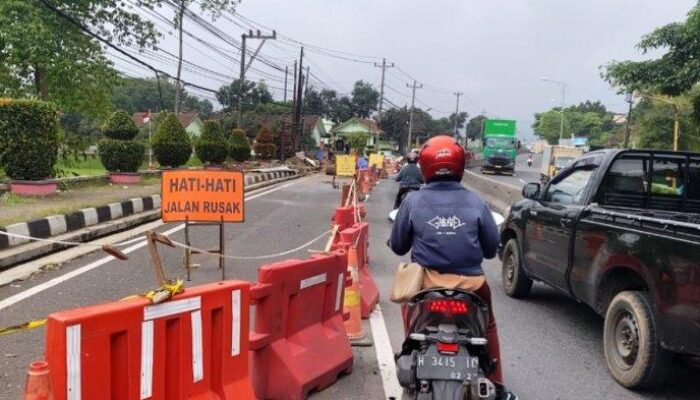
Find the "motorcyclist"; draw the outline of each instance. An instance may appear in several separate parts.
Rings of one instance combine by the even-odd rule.
[[[490,259],[496,256],[499,237],[497,227],[490,210],[481,198],[461,185],[465,164],[465,150],[454,138],[447,136],[436,136],[427,141],[422,148],[419,155],[420,169],[427,185],[407,198],[400,206],[389,241],[390,248],[398,255],[405,255],[410,249],[412,261],[425,267],[423,289],[435,287],[456,288],[472,291],[483,299],[489,306],[489,320],[487,336],[489,357],[497,360],[496,367],[488,378],[497,386],[498,399],[514,400],[518,397],[504,389],[498,335],[494,316],[490,290],[481,265],[484,258]],[[407,307],[403,307],[406,322]]]
[[[533,160],[532,157],[532,153],[530,153],[529,152],[527,161],[528,167],[532,167]]]
[[[418,159],[418,155],[412,151],[406,158],[406,163],[399,172],[395,178],[396,181],[400,183],[400,187],[395,200],[394,209],[398,209],[405,194],[410,191],[419,189],[423,183],[423,178],[420,170],[417,165]]]

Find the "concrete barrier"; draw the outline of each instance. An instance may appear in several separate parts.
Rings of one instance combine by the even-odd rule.
[[[469,189],[480,194],[492,209],[501,213],[510,205],[522,199],[522,187],[511,184],[467,170],[464,175],[463,182]]]

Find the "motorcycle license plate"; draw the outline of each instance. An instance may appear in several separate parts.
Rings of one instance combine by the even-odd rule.
[[[497,169],[501,169],[503,167],[499,165],[495,165],[496,170]]]
[[[429,380],[455,380],[462,381],[475,379],[479,377],[478,358],[474,357],[460,355],[448,356],[437,354],[437,355],[429,353],[423,355],[419,354],[417,357],[417,378]]]

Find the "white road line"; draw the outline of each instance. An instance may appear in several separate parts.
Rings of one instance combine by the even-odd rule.
[[[384,399],[401,399],[403,390],[399,384],[397,378],[393,350],[380,306],[378,304],[376,308],[370,315],[370,324],[376,352],[377,360],[379,366],[385,395]]]
[[[519,181],[523,183],[523,184],[527,184],[527,182],[521,178],[519,178]]]
[[[4,300],[0,301],[0,310],[4,309],[62,283],[115,260],[114,256],[107,256],[89,264],[60,276],[19,293]],[[304,180],[296,180],[291,183],[260,193],[256,193],[246,197],[246,201],[250,201],[274,192],[299,183]],[[146,246],[145,240],[123,250],[123,253],[128,254]],[[184,229],[184,224],[180,224],[165,232],[164,235],[168,236]]]

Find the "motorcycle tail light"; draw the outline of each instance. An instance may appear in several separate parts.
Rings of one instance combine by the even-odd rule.
[[[433,300],[428,302],[428,309],[430,312],[441,313],[445,315],[449,314],[454,315],[458,315],[467,314],[469,311],[469,307],[467,303],[460,301],[448,299],[443,299],[439,300]]]
[[[437,344],[437,348],[440,353],[449,353],[454,354],[458,353],[459,349],[459,345],[456,343],[448,343],[438,342]]]

